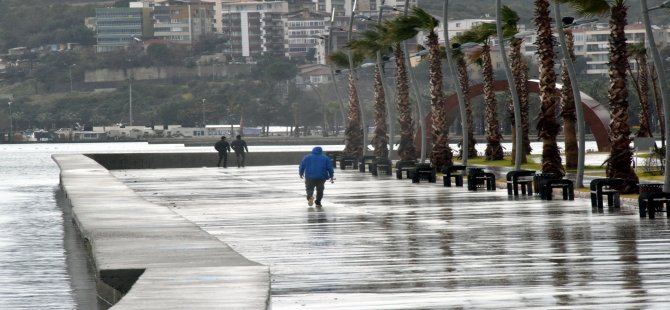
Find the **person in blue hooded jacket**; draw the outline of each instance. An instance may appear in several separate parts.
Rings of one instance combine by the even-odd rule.
[[[334,172],[330,158],[323,154],[323,149],[318,146],[313,148],[312,152],[304,157],[299,167],[299,177],[305,179],[305,183],[308,205],[311,206],[316,202],[316,207],[321,207],[321,200],[323,196],[324,187],[326,180],[330,179],[332,184],[334,181]],[[316,187],[316,199],[314,196],[314,190]]]

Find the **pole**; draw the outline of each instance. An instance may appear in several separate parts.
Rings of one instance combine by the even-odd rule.
[[[70,92],[74,91],[73,90],[73,86],[72,73],[72,65],[70,65],[69,68],[69,76],[70,88]]]
[[[452,54],[451,53],[451,46],[448,31],[448,11],[449,1],[445,0],[443,8],[443,34],[445,42],[446,54],[450,71],[452,75],[458,99],[462,129],[463,142],[461,146],[462,154],[462,164],[467,166],[469,146],[467,119],[465,101],[464,95],[457,74]]]
[[[129,78],[129,126],[133,127],[132,109],[132,80],[133,79]]]
[[[204,129],[206,127],[205,122],[205,104],[206,100],[204,97],[202,100],[202,125]]]
[[[11,107],[12,102],[10,100],[8,103],[9,109],[10,127],[8,141],[10,144],[13,143],[13,117]]]
[[[363,104],[360,100],[360,95],[359,98],[359,104],[363,135],[363,156],[365,156],[367,152],[367,126],[365,121]],[[348,37],[348,41],[351,42],[353,33],[353,25],[355,12],[356,10],[357,0],[354,0],[352,6],[352,10],[349,23]],[[348,48],[348,56],[350,73],[354,82],[355,88],[357,79],[354,68],[352,50]]]
[[[384,89],[385,98],[384,99],[387,112],[387,116],[389,139],[389,151],[392,152],[394,143],[393,142],[393,120],[390,111],[390,106],[387,93],[387,86],[385,80],[385,75],[381,51],[377,51],[376,55],[376,59],[378,70],[380,71],[382,88]],[[385,0],[381,0],[381,3],[379,7],[379,11],[377,24],[381,27],[383,12],[383,8],[385,4]]]
[[[516,150],[515,155],[515,170],[520,170],[523,152],[523,138],[521,120],[521,113],[519,100],[513,74],[512,74],[508,59],[507,58],[502,27],[501,14],[502,16],[502,7],[501,0],[496,0],[496,12],[497,10],[496,26],[497,36],[500,43],[500,53],[504,67],[513,103],[515,122],[515,129],[516,133],[515,138],[515,146]]]
[[[642,0],[640,1],[647,39],[659,81],[659,85],[661,94],[661,98],[663,105],[665,128],[665,136],[667,140],[670,135],[670,103],[667,96],[667,80],[665,74],[666,74],[664,64],[657,48],[651,27],[651,23],[649,17],[649,10],[647,7],[647,0]],[[664,177],[663,192],[670,192],[670,173],[664,173]],[[668,152],[668,144],[666,141],[665,158],[664,158],[666,167],[670,162],[670,152]]]
[[[331,77],[333,84],[334,89],[337,96],[340,107],[340,110],[343,121],[344,126],[346,127],[348,120],[346,116],[343,100],[339,91],[339,87],[338,87],[334,69],[332,63],[329,66]],[[328,41],[328,55],[332,54],[333,48],[333,29],[335,12],[333,9],[331,16],[331,23],[329,28]]]
[[[426,148],[427,140],[426,133],[427,133],[425,121],[425,116],[421,102],[421,98],[412,66],[411,65],[408,48],[407,41],[403,41],[403,48],[405,51],[405,61],[407,65],[407,69],[415,96],[417,106],[417,110],[419,117],[419,123],[421,135],[421,152],[420,159],[421,163],[424,163],[426,159]],[[405,0],[404,16],[408,15],[409,4],[409,0]]]
[[[562,52],[562,59],[567,68],[575,102],[575,108],[577,120],[578,142],[578,162],[575,185],[578,188],[584,188],[583,180],[585,165],[585,121],[579,86],[577,82],[577,76],[575,71],[573,62],[570,56],[570,52],[566,43],[565,34],[562,25],[557,21],[561,21],[560,4],[557,0],[555,0],[555,18],[557,22],[557,30]]]

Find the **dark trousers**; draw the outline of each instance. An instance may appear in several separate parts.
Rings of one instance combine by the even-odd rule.
[[[236,153],[236,158],[238,169],[240,166],[243,167],[245,166],[245,152],[237,152],[236,150],[235,155]]]
[[[219,152],[219,158],[217,166],[221,166],[221,162],[223,161],[223,167],[226,168],[227,168],[227,152]]]
[[[319,205],[323,196],[324,188],[325,188],[324,183],[325,185],[326,180],[322,179],[305,179],[305,182],[307,197],[308,198],[313,196],[314,190],[316,187],[316,193],[315,202],[318,206]]]

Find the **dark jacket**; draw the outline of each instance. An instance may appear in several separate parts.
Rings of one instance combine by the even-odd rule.
[[[321,147],[314,147],[311,154],[305,156],[302,161],[299,168],[299,175],[308,179],[324,180],[329,179],[334,177],[334,173],[331,160],[327,156],[323,155],[323,151]]]
[[[238,139],[236,140],[234,140],[231,144],[232,149],[237,153],[248,152],[248,148],[246,143],[244,140]]]
[[[229,143],[225,140],[220,140],[215,144],[214,148],[220,153],[226,152],[230,152],[230,147]]]

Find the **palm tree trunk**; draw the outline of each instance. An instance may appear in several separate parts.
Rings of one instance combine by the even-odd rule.
[[[449,146],[449,127],[447,121],[447,116],[442,88],[443,79],[442,74],[442,60],[440,53],[440,45],[437,34],[434,30],[428,33],[428,54],[430,81],[430,98],[432,110],[432,119],[433,123],[432,134],[433,147],[430,153],[430,161],[437,170],[441,171],[443,166],[450,166],[453,164],[452,159],[453,155]]]
[[[499,123],[497,117],[497,105],[494,88],[493,87],[493,71],[491,59],[490,48],[488,45],[484,45],[482,53],[483,69],[483,80],[485,104],[486,133],[487,147],[485,152],[486,160],[502,160],[504,156],[503,150],[501,144],[502,136],[500,132]]]
[[[530,154],[530,142],[528,138],[528,99],[527,76],[528,67],[523,58],[521,51],[521,47],[522,39],[511,39],[510,45],[511,49],[510,54],[511,66],[516,88],[521,110],[522,134],[524,152],[522,156],[522,163],[527,163],[527,154]],[[512,160],[514,161],[516,157],[516,143],[513,143],[512,156]],[[512,124],[514,124],[514,115],[513,110],[509,113]],[[516,135],[516,129],[514,125],[513,130],[513,136],[512,140],[515,141]]]
[[[396,82],[397,93],[396,100],[398,116],[398,120],[400,129],[400,139],[397,151],[400,160],[417,160],[417,154],[413,139],[414,139],[414,125],[411,108],[409,100],[409,85],[408,74],[405,62],[405,55],[400,43],[396,43],[394,50],[394,53],[397,73]]]
[[[578,164],[578,150],[576,124],[576,113],[575,100],[567,66],[564,62],[562,66],[561,75],[563,85],[561,91],[561,115],[563,119],[565,146],[566,167],[572,169],[576,169]],[[564,29],[566,43],[569,53],[569,60],[574,62],[576,58],[574,52],[574,39],[571,29]]]
[[[349,78],[349,98],[348,121],[347,127],[345,131],[345,145],[344,154],[358,158],[363,157],[363,134],[361,121],[360,106],[356,87],[353,75],[353,73],[350,73]]]
[[[628,65],[627,48],[625,32],[627,9],[624,3],[617,3],[611,8],[609,51],[610,64],[609,69],[610,86],[608,96],[611,119],[610,126],[610,138],[612,145],[610,155],[607,161],[607,178],[623,178],[627,184],[622,188],[623,193],[637,193],[639,180],[632,166],[632,158],[633,154],[630,144],[630,128],[628,122],[628,95],[626,73]]]
[[[537,31],[538,37],[536,42],[539,67],[540,67],[540,95],[541,109],[537,126],[538,131],[538,135],[543,141],[542,164],[542,173],[553,173],[560,176],[566,174],[561,163],[562,162],[557,144],[557,137],[560,127],[556,117],[557,104],[556,89],[556,78],[554,72],[554,60],[555,56],[554,47],[555,38],[553,38],[551,20],[549,13],[549,0],[535,0],[535,16],[534,20],[537,27]]]
[[[659,121],[659,125],[661,134],[662,147],[665,147],[665,127],[664,116],[661,97],[660,90],[658,86],[658,81],[656,73],[655,66],[651,65],[651,77],[654,94],[655,107]]]
[[[387,116],[385,96],[385,91],[382,83],[381,68],[377,67],[375,74],[374,89],[375,103],[374,107],[375,113],[374,122],[375,120],[375,127],[374,136],[372,143],[374,146],[374,155],[377,157],[387,158],[389,151],[388,146],[389,138],[387,134],[387,121],[386,123]]]
[[[468,135],[467,133],[468,145],[468,158],[477,158],[477,152],[475,147],[477,142],[474,137],[474,123],[472,113],[472,108],[471,101],[469,97],[469,77],[467,69],[467,65],[465,61],[462,57],[458,57],[457,64],[458,76],[463,94],[465,102],[466,110],[466,120]]]
[[[649,115],[650,115],[649,106],[649,97],[648,66],[647,62],[646,55],[640,55],[638,58],[638,67],[639,77],[637,83],[639,87],[640,115],[639,113],[640,127],[637,133],[637,137],[652,137]]]

